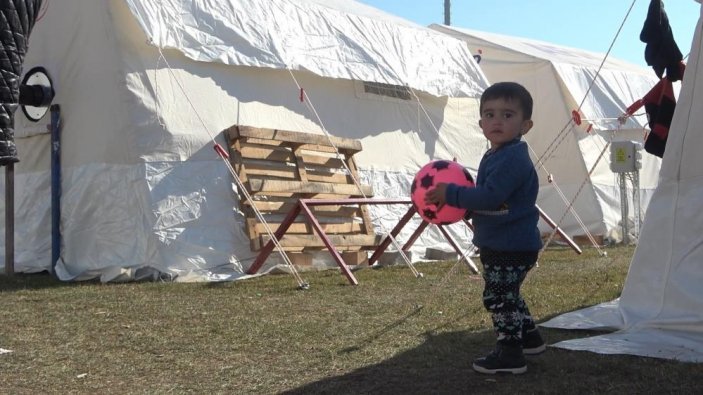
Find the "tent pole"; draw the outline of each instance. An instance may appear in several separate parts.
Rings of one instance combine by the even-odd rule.
[[[60,255],[61,236],[60,231],[60,220],[61,214],[60,209],[61,187],[60,135],[60,107],[57,103],[50,106],[51,116],[51,210],[52,222],[51,265],[51,273],[55,276],[55,267]]]
[[[14,164],[10,163],[5,166],[5,274],[8,275],[14,274]]]
[[[449,0],[445,0],[444,3],[444,24],[448,26],[451,24],[450,18],[451,12],[450,14],[451,5],[451,1]]]

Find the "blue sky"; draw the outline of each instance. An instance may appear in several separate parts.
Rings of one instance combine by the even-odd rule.
[[[644,44],[638,39],[651,0],[636,0],[631,12],[626,16],[634,0],[451,0],[451,26],[536,39],[562,45],[605,53],[615,39],[611,56],[644,66]],[[425,26],[444,22],[444,0],[358,0],[361,2]],[[676,41],[685,57],[689,52],[694,32],[702,6],[693,0],[663,0]],[[616,33],[625,20],[622,30],[616,40]]]

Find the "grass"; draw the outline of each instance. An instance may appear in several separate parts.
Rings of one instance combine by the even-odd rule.
[[[337,270],[303,273],[311,288],[301,292],[291,275],[278,275],[231,283],[129,283],[125,284],[61,283],[44,274],[0,276],[1,321],[0,348],[13,350],[0,356],[0,394],[87,393],[357,394],[530,393],[700,393],[703,389],[703,365],[648,358],[605,355],[552,348],[539,357],[530,357],[528,374],[520,376],[483,376],[471,371],[470,360],[490,350],[494,341],[489,318],[481,304],[482,280],[454,262],[416,264],[425,278],[415,278],[406,266],[355,271],[360,285],[352,287]],[[568,249],[549,249],[525,282],[524,293],[534,316],[540,321],[573,310],[619,297],[633,251],[632,247],[613,247],[604,259],[588,248],[580,257]],[[549,343],[593,333],[542,329]]]

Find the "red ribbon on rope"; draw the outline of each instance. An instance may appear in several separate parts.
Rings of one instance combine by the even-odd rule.
[[[213,147],[217,154],[224,159],[229,159],[229,155],[219,143],[215,143],[215,144]]]
[[[580,113],[576,110],[573,110],[572,113],[572,120],[573,120],[575,124],[580,126],[582,122]]]

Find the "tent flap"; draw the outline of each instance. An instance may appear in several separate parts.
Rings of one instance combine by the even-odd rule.
[[[703,363],[703,295],[700,288],[703,283],[703,236],[700,230],[703,224],[701,213],[701,197],[703,193],[703,169],[699,147],[703,147],[703,114],[698,109],[703,100],[703,68],[701,32],[703,13],[702,7],[680,96],[671,126],[665,155],[662,162],[660,182],[651,199],[638,245],[619,300],[559,316],[542,325],[549,327],[564,328],[584,327],[601,328],[619,322],[615,327],[619,332],[583,339],[576,339],[558,343],[557,347],[608,354],[621,353]]]
[[[423,27],[409,23],[397,23],[398,19],[359,3],[347,1],[342,11],[329,5],[341,3],[310,0],[237,0],[219,1],[217,7],[213,7],[211,2],[195,2],[184,0],[127,0],[128,5],[152,44],[162,48],[176,48],[193,60],[245,66],[308,71],[324,77],[369,81],[412,87],[438,96],[460,96],[477,97],[485,89],[481,72],[472,61],[472,55],[463,43]],[[427,56],[427,53],[441,53],[441,56]]]

